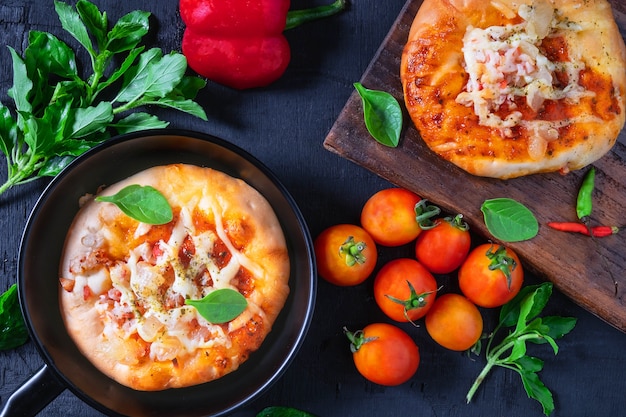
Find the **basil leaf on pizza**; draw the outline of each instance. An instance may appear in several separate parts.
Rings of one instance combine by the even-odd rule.
[[[149,224],[157,225],[169,223],[173,217],[172,210],[166,198],[156,188],[149,186],[142,186],[134,184],[124,188],[114,195],[108,196],[100,196],[96,197],[96,201],[113,203],[125,214],[130,217],[141,222]]]
[[[148,218],[164,211],[172,212],[172,220],[163,224],[151,224],[134,219],[112,204],[103,204],[91,198],[84,202],[68,230],[59,269],[59,299],[66,329],[84,356],[105,374],[118,382],[135,390],[148,391],[185,387],[214,380],[238,369],[264,342],[284,305],[289,293],[290,262],[286,239],[276,214],[263,195],[243,180],[213,169],[186,164],[173,164],[149,168],[112,185],[101,193],[131,212],[150,211]],[[170,203],[158,209],[159,201]]]
[[[209,322],[215,324],[220,324],[225,323],[234,319],[242,313],[247,308],[247,301],[245,297],[237,291],[228,288],[224,288],[213,291],[201,299],[197,300],[189,299],[185,301],[186,304],[194,306],[202,316]]]

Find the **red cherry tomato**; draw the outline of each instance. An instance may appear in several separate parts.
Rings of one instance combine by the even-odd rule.
[[[411,242],[422,232],[416,217],[415,208],[422,198],[410,191],[402,188],[392,188],[382,190],[371,196],[362,208],[361,219],[361,224],[378,244],[391,247],[403,245]]]
[[[448,349],[456,351],[464,351],[469,349],[481,338],[483,327],[483,321],[480,312],[476,306],[466,298],[459,294],[449,293],[438,297],[425,318],[425,323],[427,331],[434,341]]]
[[[316,257],[316,263],[318,272],[321,277],[329,282],[339,286],[351,286],[359,284],[366,280],[372,273],[377,263],[377,250],[375,242],[367,232],[359,226],[348,224],[338,224],[330,227],[323,231],[314,241],[314,250]]]
[[[501,245],[486,243],[479,246],[472,250],[458,271],[459,286],[464,295],[474,303],[480,306],[489,308],[502,306],[516,296],[522,287],[524,274],[520,260],[514,251]]]
[[[352,332],[345,331],[351,343],[351,348],[354,362],[359,373],[367,379],[377,384],[388,386],[399,385],[407,381],[414,375],[418,368],[420,360],[419,349],[411,337],[401,329],[393,325],[385,323],[376,323],[366,326],[362,331]]]
[[[431,273],[415,259],[399,258],[385,264],[376,275],[374,283],[374,294],[376,302],[383,312],[390,318],[399,322],[415,321],[423,317],[431,307],[436,298],[437,282]]]
[[[449,217],[436,220],[433,227],[425,230],[417,237],[415,248],[415,253],[417,260],[421,262],[430,272],[437,274],[446,274],[456,270],[460,266],[467,256],[470,250],[471,244],[471,238],[468,225],[462,219],[460,214],[453,218]]]

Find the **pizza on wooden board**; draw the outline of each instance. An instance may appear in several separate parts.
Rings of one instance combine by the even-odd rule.
[[[67,330],[83,354],[101,371],[118,382],[133,389],[150,391],[189,386],[211,381],[237,369],[260,346],[272,327],[288,296],[289,260],[285,238],[277,217],[267,200],[256,190],[243,181],[216,170],[183,164],[175,164],[150,168],[105,189],[100,195],[112,195],[129,185],[149,185],[161,192],[172,208],[173,218],[169,223],[158,225],[142,223],[124,214],[116,205],[88,198],[77,214],[67,235],[60,267],[60,303]],[[186,299],[201,299],[209,293],[222,288],[235,289],[247,299],[244,312],[226,323],[214,324],[205,319],[194,306],[185,303]]]
[[[624,124],[626,95],[626,48],[615,21],[610,4],[605,0],[424,0],[412,24],[402,57],[400,72],[406,106],[412,120],[428,147],[441,157],[474,175],[504,179],[537,173],[559,171],[564,173],[587,166],[603,156],[612,148]]]

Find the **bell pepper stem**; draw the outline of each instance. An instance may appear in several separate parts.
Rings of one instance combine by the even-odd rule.
[[[306,9],[289,11],[287,16],[285,30],[294,28],[308,22],[331,16],[343,11],[346,7],[346,0],[336,0],[331,4]]]

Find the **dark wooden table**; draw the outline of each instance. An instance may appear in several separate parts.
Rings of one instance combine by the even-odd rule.
[[[340,16],[294,29],[286,33],[292,47],[292,61],[284,77],[268,88],[239,92],[210,83],[198,99],[207,111],[208,123],[174,111],[152,110],[171,122],[171,127],[191,129],[219,136],[251,152],[273,170],[296,200],[307,221],[312,237],[336,222],[358,223],[361,206],[371,194],[392,184],[323,148],[323,141],[359,80],[404,5],[404,0],[355,0],[348,11]],[[338,416],[542,416],[540,404],[527,398],[517,373],[497,368],[485,382],[471,405],[464,404],[465,393],[484,364],[484,359],[444,350],[433,343],[422,327],[403,326],[420,345],[422,365],[409,383],[388,389],[365,381],[355,370],[342,327],[356,329],[372,322],[386,320],[374,304],[370,281],[353,288],[337,288],[320,280],[314,319],[306,340],[294,362],[279,381],[235,416],[252,416],[268,405],[293,406],[325,417]],[[559,343],[561,352],[555,357],[545,345],[531,351],[546,361],[541,378],[554,394],[556,406],[555,416],[619,416],[626,407],[626,364],[623,353],[626,346],[626,335],[579,307],[559,292],[555,292],[545,313],[578,317],[576,329]],[[47,182],[39,181],[13,189],[0,197],[0,290],[5,291],[16,279],[18,246],[28,215]],[[68,40],[57,19],[52,0],[3,0],[0,4],[0,44],[12,46],[21,53],[26,46],[28,30],[46,30]],[[95,2],[114,19],[136,8],[153,12],[152,29],[147,42],[166,51],[179,50],[183,27],[175,0],[127,1],[104,0]],[[16,350],[0,352],[0,398],[2,402],[44,364],[31,341]],[[94,416],[101,415],[67,390],[40,412],[45,416]],[[9,103],[7,91],[13,80],[8,48],[0,48],[0,101]],[[380,249],[381,262],[410,254],[410,248]],[[294,0],[292,9],[324,4],[326,0]],[[494,326],[495,311],[483,311],[487,326]],[[527,283],[539,283],[547,277],[527,276]],[[3,167],[0,179],[6,178]]]

